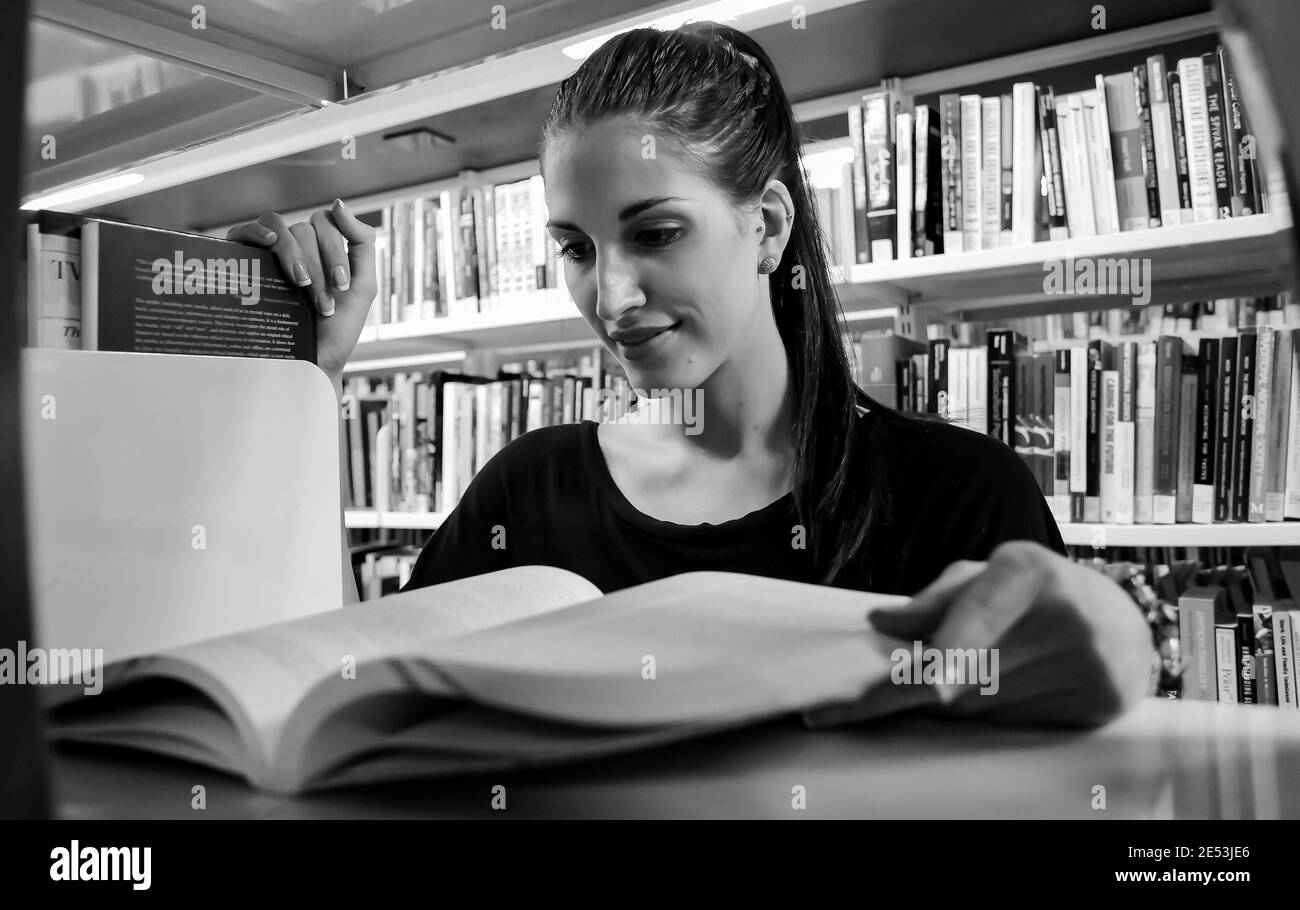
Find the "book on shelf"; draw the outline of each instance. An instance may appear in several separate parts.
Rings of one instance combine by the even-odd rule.
[[[992,436],[1014,448],[1034,474],[1058,522],[1122,524],[1277,522],[1300,517],[1300,364],[1295,356],[1300,310],[1287,293],[1269,296],[1030,318],[997,323],[931,324],[927,347],[894,355],[895,390],[888,399]],[[987,402],[987,421],[971,410],[979,401]],[[918,397],[918,374],[924,377],[926,395]]]
[[[1227,52],[1221,48],[1179,58],[1168,65],[1164,53],[1135,54],[1132,67],[1122,72],[1098,73],[1070,92],[1034,81],[1009,81],[1003,92],[982,94],[952,90],[923,100],[888,89],[866,93],[848,109],[849,135],[854,161],[844,188],[846,198],[855,193],[855,236],[844,241],[857,255],[836,260],[864,263],[916,255],[970,251],[1144,229],[1262,213],[1267,203],[1249,124],[1249,108]],[[873,233],[872,223],[893,215],[897,204],[898,237],[914,237],[910,250],[892,239],[875,247],[885,228]],[[910,193],[894,192],[903,179],[912,186]],[[908,141],[895,137],[894,128],[910,130]],[[893,174],[880,170],[892,162]],[[900,204],[910,194],[912,205]]]
[[[922,704],[943,705],[981,685],[974,676],[951,685],[924,669],[931,664],[907,642],[876,633],[863,617],[870,608],[905,603],[905,598],[718,571],[686,573],[605,594],[577,574],[549,566],[523,566],[401,593],[374,604],[355,605],[108,665],[101,692],[90,698],[68,685],[52,695],[47,726],[54,740],[112,745],[175,757],[244,777],[259,789],[289,794],[391,780],[555,764],[628,751],[796,713],[816,727],[821,707],[852,704],[857,719],[894,713]],[[945,642],[937,639],[930,646],[990,647],[997,641]],[[916,677],[916,685],[896,685],[893,679]]]
[[[1172,560],[1166,548],[1118,548],[1103,558],[1077,555],[1075,560],[1100,570],[1129,590],[1143,603],[1163,664],[1158,694],[1166,697],[1272,707],[1288,712],[1296,711],[1296,612],[1290,584],[1300,582],[1300,547],[1191,550]]]
[[[126,352],[316,360],[316,314],[305,292],[287,280],[274,253],[266,248],[201,235],[48,211],[37,213],[28,224],[28,344],[35,346]]]

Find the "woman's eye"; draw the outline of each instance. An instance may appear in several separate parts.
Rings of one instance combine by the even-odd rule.
[[[556,258],[562,260],[567,258],[575,262],[581,262],[581,257],[575,251],[579,245],[576,244],[561,245],[555,253]]]
[[[681,235],[682,231],[680,228],[661,228],[659,229],[651,229],[641,232],[642,237],[647,235],[656,236],[663,238],[662,242],[650,242],[649,246],[666,246],[672,243]]]

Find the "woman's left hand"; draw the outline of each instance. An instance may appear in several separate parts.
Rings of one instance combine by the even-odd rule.
[[[931,691],[930,704],[941,712],[1013,723],[1089,726],[1104,723],[1136,705],[1149,692],[1154,647],[1151,632],[1134,602],[1103,573],[1075,563],[1036,543],[1018,540],[997,546],[987,562],[957,561],[906,605],[873,610],[868,619],[879,632],[939,649],[997,648],[997,687],[974,685],[936,687],[953,700],[941,707]],[[833,717],[823,716],[821,722],[837,722]],[[842,719],[852,719],[850,708]]]

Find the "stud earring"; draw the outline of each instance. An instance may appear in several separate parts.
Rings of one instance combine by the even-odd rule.
[[[758,270],[760,274],[770,274],[776,270],[778,263],[776,259],[770,256],[762,259],[759,265]]]

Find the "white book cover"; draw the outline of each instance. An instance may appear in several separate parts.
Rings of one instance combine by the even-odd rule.
[[[978,250],[982,248],[981,231],[983,205],[982,152],[983,138],[980,95],[960,95],[961,149],[962,230],[963,250]]]
[[[1135,481],[1134,461],[1136,426],[1134,421],[1117,421],[1115,428],[1116,469],[1117,483],[1117,500],[1114,520],[1116,524],[1130,525],[1134,523]]]
[[[28,346],[41,348],[80,349],[82,331],[81,244],[79,238],[41,233],[37,224],[28,225]]]
[[[445,383],[442,388],[443,395],[442,410],[442,450],[440,454],[442,461],[440,495],[437,510],[446,515],[456,506],[459,481],[457,468],[459,457],[457,441],[458,411],[459,399],[457,393],[459,383]]]
[[[948,393],[949,421],[958,426],[967,426],[968,414],[968,397],[969,348],[950,347],[948,358]]]
[[[988,351],[986,346],[975,346],[967,349],[967,403],[968,425],[971,429],[984,435],[988,435],[987,395],[988,371],[987,360]]]
[[[1014,83],[1012,95],[1013,99],[1013,163],[1012,232],[1014,245],[1019,246],[1034,242],[1036,235],[1036,204],[1041,194],[1041,157],[1038,153],[1038,132],[1036,124],[1036,96],[1034,82]]]
[[[982,154],[981,247],[986,250],[1000,247],[1001,209],[1001,97],[995,95],[981,99],[982,135]]]
[[[1110,124],[1105,87],[1105,76],[1098,74],[1095,78],[1095,86],[1092,96],[1095,106],[1095,127],[1100,148],[1100,178],[1103,191],[1103,200],[1107,209],[1106,224],[1115,226],[1113,230],[1099,233],[1117,232],[1121,229],[1116,182],[1110,131]]]
[[[1266,461],[1264,475],[1265,521],[1284,521],[1286,481],[1287,440],[1290,432],[1290,415],[1297,390],[1292,383],[1294,353],[1292,349],[1292,331],[1278,328],[1274,336],[1272,382],[1266,439]]]
[[[896,173],[895,186],[897,194],[896,207],[896,259],[911,258],[913,249],[914,201],[915,186],[914,175],[914,118],[912,112],[905,111],[897,113],[895,136]]]
[[[1101,469],[1099,483],[1099,521],[1105,524],[1116,524],[1118,494],[1118,477],[1116,453],[1116,426],[1118,414],[1118,372],[1114,370],[1102,370],[1101,377]]]
[[[1083,147],[1075,130],[1075,122],[1069,96],[1058,96],[1056,102],[1058,142],[1060,149],[1062,176],[1066,201],[1067,222],[1070,238],[1092,236],[1096,234],[1090,185],[1086,180],[1086,168],[1081,172],[1080,163],[1086,161],[1082,154]]]
[[[1300,356],[1293,349],[1291,364],[1291,392],[1288,403],[1288,424],[1286,450],[1284,505],[1283,518],[1288,519],[1300,519]]]
[[[1156,163],[1158,191],[1163,225],[1181,224],[1181,216],[1171,108],[1168,96],[1168,85],[1163,55],[1153,55],[1147,59],[1149,95]]]
[[[1135,400],[1136,411],[1134,522],[1140,524],[1154,523],[1154,435],[1156,402],[1155,379],[1157,357],[1156,342],[1152,341],[1138,342],[1137,370],[1137,382]]]
[[[1083,107],[1083,93],[1075,92],[1066,96],[1068,104],[1072,151],[1071,158],[1076,181],[1079,187],[1078,198],[1082,236],[1092,236],[1098,233],[1097,228],[1096,210],[1092,182],[1089,145],[1085,122],[1087,115]]]
[[[1217,700],[1221,703],[1237,704],[1237,694],[1237,665],[1238,659],[1235,628],[1215,626],[1215,641],[1217,676]]]
[[[1217,198],[1214,181],[1203,67],[1200,57],[1180,58],[1178,66],[1183,104],[1189,175],[1195,221],[1218,220]]]

